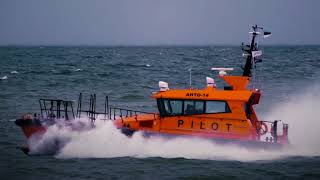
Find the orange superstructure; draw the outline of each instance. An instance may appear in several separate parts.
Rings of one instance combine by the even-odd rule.
[[[260,137],[266,133],[266,129],[261,125],[266,123],[259,121],[253,108],[253,104],[258,104],[260,98],[260,94],[259,90],[247,90],[246,87],[250,78],[245,78],[238,76],[219,76],[226,81],[232,88],[228,90],[218,89],[212,86],[208,86],[203,89],[180,89],[160,91],[152,95],[152,98],[156,99],[159,111],[159,114],[141,114],[129,117],[122,117],[117,119],[116,123],[118,127],[133,131],[143,131],[149,133],[175,135],[187,135],[203,137],[224,140],[260,141]],[[287,138],[278,138],[278,143],[286,143]]]

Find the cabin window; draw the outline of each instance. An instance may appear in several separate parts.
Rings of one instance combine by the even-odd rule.
[[[166,113],[164,114],[173,115],[181,115],[182,113],[182,107],[183,101],[179,100],[164,100],[164,106]]]
[[[199,101],[189,100],[185,100],[184,103],[184,114],[188,115],[195,114],[203,114],[204,110],[203,112],[204,106],[204,101]]]
[[[219,113],[230,113],[231,111],[226,101],[213,101],[193,100],[186,100],[166,99],[158,99],[158,107],[159,111],[162,116],[167,116],[186,115],[190,115],[203,114],[208,113],[206,114]]]
[[[206,101],[206,106],[205,113],[227,113],[231,112],[231,111],[228,105],[225,101]]]

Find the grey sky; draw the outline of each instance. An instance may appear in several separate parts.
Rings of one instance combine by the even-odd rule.
[[[0,45],[118,45],[147,45],[180,44],[184,45],[227,44],[239,44],[243,41],[247,41],[249,26],[256,23],[272,31],[273,37],[267,40],[267,44],[320,44],[320,0],[0,0]]]

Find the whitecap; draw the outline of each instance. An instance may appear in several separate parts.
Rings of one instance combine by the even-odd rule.
[[[6,76],[4,76],[0,78],[0,80],[5,80],[9,78]]]
[[[14,74],[18,74],[18,72],[16,71],[12,71],[9,73]]]

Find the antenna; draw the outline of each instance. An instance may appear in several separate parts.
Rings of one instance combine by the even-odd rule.
[[[192,87],[192,67],[191,67],[188,69],[189,73],[189,86],[191,90]]]

